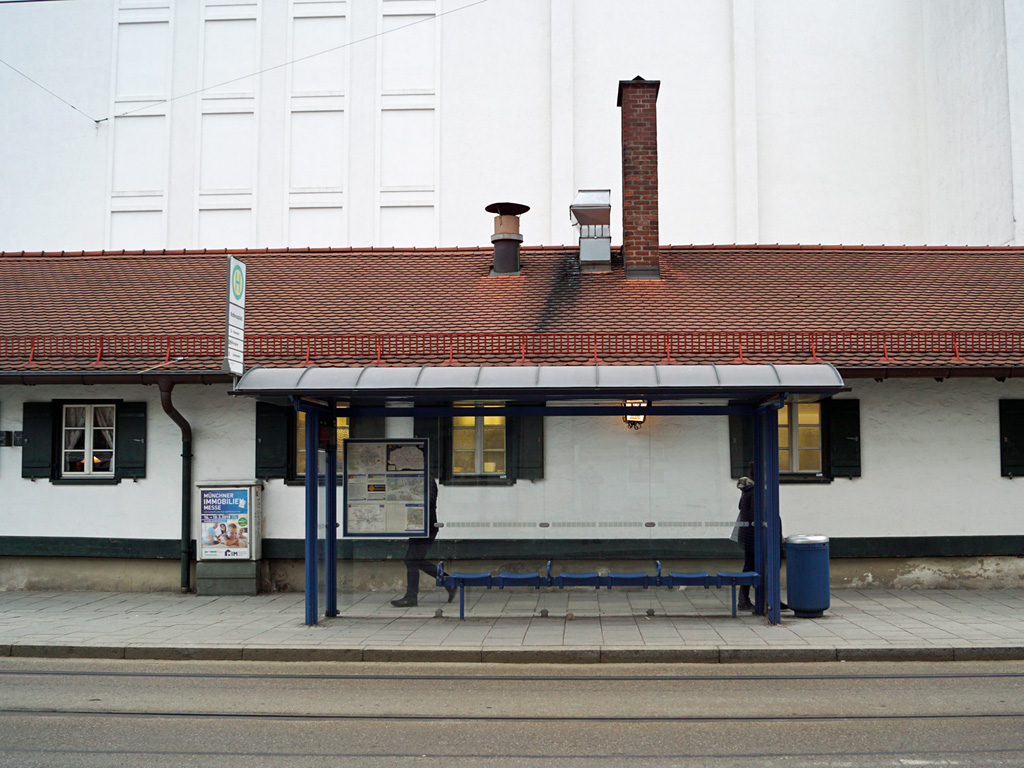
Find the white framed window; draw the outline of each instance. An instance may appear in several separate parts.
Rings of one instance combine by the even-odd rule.
[[[452,476],[505,476],[507,472],[506,465],[506,420],[504,416],[457,416],[452,418]],[[455,407],[500,407],[502,403],[468,402],[455,402]]]
[[[295,441],[294,445],[295,453],[295,478],[304,478],[306,469],[306,451],[305,447],[306,431],[306,412],[298,411],[296,415]],[[339,477],[343,475],[343,441],[350,437],[350,426],[348,417],[336,417],[337,459],[337,465],[336,472]]]
[[[63,408],[62,429],[61,476],[114,477],[114,471],[116,408],[115,404],[65,404]]]
[[[789,402],[779,411],[778,418],[779,448],[779,472],[820,474],[823,468],[822,455],[822,423],[820,403],[799,403]]]

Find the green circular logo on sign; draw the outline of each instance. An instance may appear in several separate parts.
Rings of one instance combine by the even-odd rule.
[[[248,524],[247,519],[245,516],[240,516],[238,519],[238,525],[241,527],[247,527]]]
[[[233,294],[236,299],[241,299],[244,293],[244,276],[241,267],[236,265],[233,270],[232,277],[231,286]]]

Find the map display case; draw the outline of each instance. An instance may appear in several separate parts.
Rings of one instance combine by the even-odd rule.
[[[348,439],[344,440],[344,496],[342,530],[345,538],[420,538],[429,536],[428,491],[429,448],[427,439]]]

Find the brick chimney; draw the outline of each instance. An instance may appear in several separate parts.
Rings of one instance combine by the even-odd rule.
[[[659,278],[658,175],[656,105],[660,81],[648,81],[639,76],[632,80],[619,82],[617,104],[621,109],[623,213],[623,254],[627,278]]]

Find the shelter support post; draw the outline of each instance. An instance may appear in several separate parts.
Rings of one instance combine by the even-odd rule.
[[[779,511],[778,419],[778,411],[785,401],[781,396],[756,408],[754,419],[755,435],[757,435],[755,461],[757,468],[755,482],[755,516],[758,521],[754,534],[761,533],[761,539],[755,545],[762,554],[761,560],[765,568],[761,571],[764,597],[764,612],[770,625],[780,624],[781,618],[780,546],[781,534],[781,523]]]
[[[337,600],[337,439],[336,418],[331,418],[328,433],[328,441],[326,461],[325,540],[325,570],[326,596],[325,615],[331,617],[338,616]],[[332,412],[335,404],[331,403]]]
[[[764,454],[763,414],[761,408],[752,411],[753,427],[753,466],[751,472],[752,477],[755,481],[754,494],[754,534],[755,562],[754,569],[760,576],[754,592],[754,612],[758,615],[765,615],[765,566],[764,527],[765,523],[764,506],[764,495],[760,479],[764,474],[763,460]]]
[[[305,444],[306,460],[305,483],[305,624],[310,626],[318,624],[318,574],[317,555],[318,533],[317,527],[318,515],[318,482],[317,457],[319,434],[319,413],[314,410],[306,410]]]

